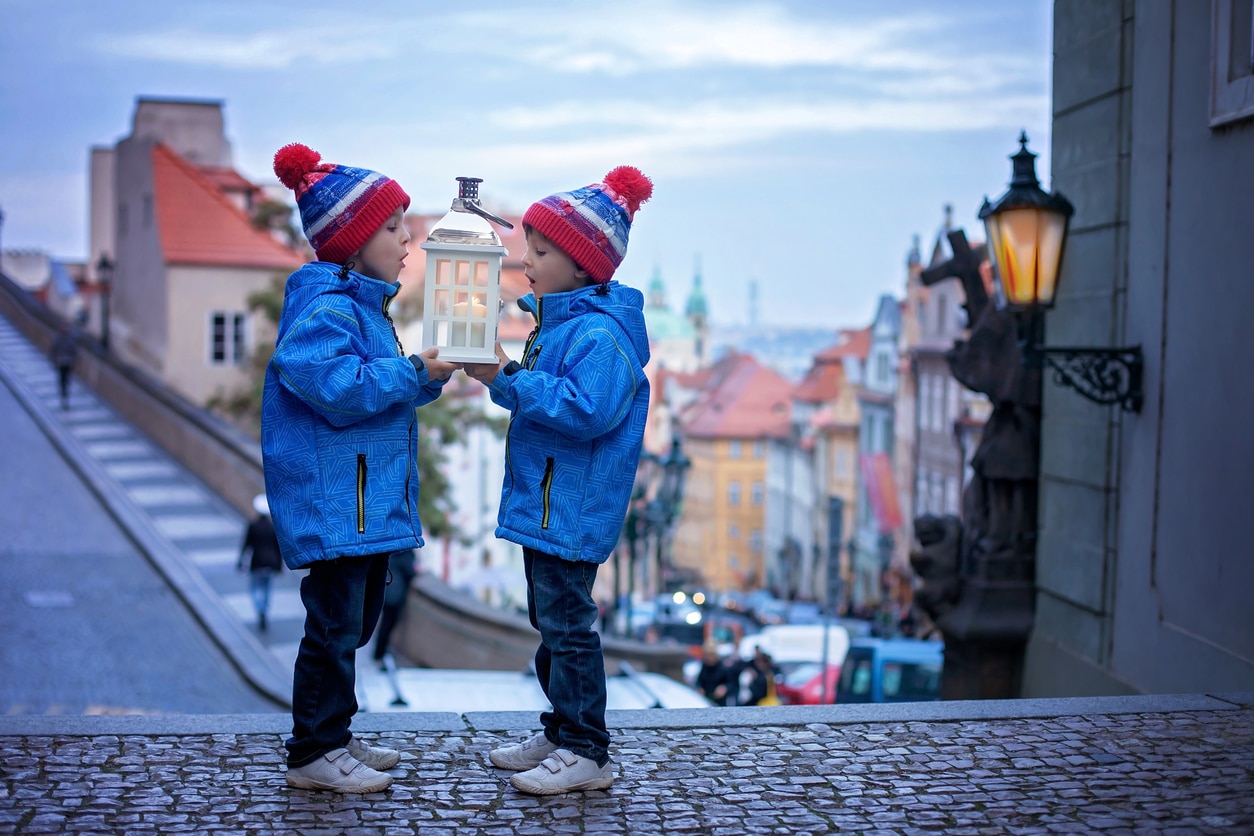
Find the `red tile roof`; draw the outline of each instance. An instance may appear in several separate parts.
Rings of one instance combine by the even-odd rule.
[[[815,355],[812,366],[795,390],[794,398],[809,403],[820,403],[834,401],[839,393],[840,386],[844,381],[843,359],[851,356],[864,361],[868,353],[871,340],[871,327],[860,329],[841,329],[839,342]]]
[[[869,352],[871,340],[871,326],[860,329],[844,329],[840,331],[841,339],[837,344],[821,351],[815,357],[816,362],[831,362],[850,356],[865,360]]]
[[[256,229],[246,214],[233,204],[202,171],[160,143],[153,146],[154,212],[164,259],[167,264],[184,264],[271,268],[291,270],[305,262],[303,255],[277,242],[269,232]]]
[[[682,422],[685,434],[693,437],[751,439],[788,437],[790,430],[792,384],[780,374],[758,363],[750,354],[730,354],[718,363],[714,369],[709,388],[686,411]]]

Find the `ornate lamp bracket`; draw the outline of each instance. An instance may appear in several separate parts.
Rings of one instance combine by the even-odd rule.
[[[1055,382],[1073,389],[1092,402],[1105,405],[1119,404],[1124,411],[1139,412],[1143,402],[1142,378],[1143,358],[1140,346],[1125,348],[1101,348],[1028,346],[1026,352],[1040,365],[1047,365],[1052,371]]]

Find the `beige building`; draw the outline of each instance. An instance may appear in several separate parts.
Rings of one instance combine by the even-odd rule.
[[[98,308],[91,321],[117,357],[148,372],[199,405],[249,384],[245,363],[255,348],[273,338],[266,321],[249,310],[247,298],[281,280],[308,258],[269,232],[253,226],[251,215],[263,198],[261,189],[234,170],[223,128],[222,103],[141,98],[137,101],[131,133],[111,148],[92,148],[90,184],[92,267]],[[114,263],[111,287],[101,287],[97,267],[102,255]]]
[[[817,550],[815,587],[816,597],[824,603],[838,605],[842,590],[847,589],[851,579],[848,545],[854,529],[857,493],[858,439],[860,420],[857,392],[870,343],[870,328],[842,330],[838,342],[815,355],[812,366],[794,392],[794,409],[808,424],[808,435],[813,445],[813,474],[817,496],[814,516],[814,542]],[[835,514],[839,506],[839,524]]]

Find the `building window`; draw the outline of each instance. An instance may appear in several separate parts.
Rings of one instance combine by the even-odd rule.
[[[753,445],[753,457],[756,459],[761,459],[765,457],[766,446],[764,442],[760,441],[755,441]]]
[[[948,476],[945,483],[946,505],[945,512],[956,516],[960,515],[959,482],[958,478],[954,476]]]
[[[728,490],[728,501],[730,505],[739,505],[741,497],[741,486],[739,481],[733,481],[729,483]]]
[[[839,478],[848,478],[849,474],[849,456],[847,450],[841,449],[836,452],[835,457],[835,475]]]
[[[752,553],[757,554],[761,554],[763,550],[763,532],[759,529],[753,529],[750,534],[750,548]]]
[[[152,227],[153,222],[153,197],[151,193],[145,193],[142,200],[143,228],[147,229]]]
[[[246,353],[246,342],[245,337],[246,315],[241,313],[230,313],[214,312],[211,318],[210,341],[210,360],[213,365],[239,365],[244,362]]]
[[[733,459],[740,459],[742,456],[742,443],[737,440],[729,442],[729,457]]]
[[[728,534],[729,538],[734,539],[738,539],[740,536],[739,526],[734,523],[730,523],[728,527]]]
[[[880,352],[876,358],[876,377],[878,382],[885,385],[889,384],[889,359],[886,353]]]
[[[754,481],[751,486],[751,504],[757,506],[762,505],[764,497],[764,493],[763,484],[759,481]]]
[[[1210,109],[1210,124],[1212,128],[1254,116],[1254,0],[1212,0],[1212,37]]]

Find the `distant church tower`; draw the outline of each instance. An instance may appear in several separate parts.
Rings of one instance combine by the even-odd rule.
[[[653,276],[650,283],[646,297],[646,308],[661,310],[666,309],[665,292],[665,286],[661,275],[660,266],[655,265]]]
[[[699,366],[705,366],[707,361],[705,348],[708,343],[708,304],[702,288],[702,280],[700,256],[696,257],[693,288],[687,300],[684,312],[685,316],[693,326],[696,333],[695,351]]]

